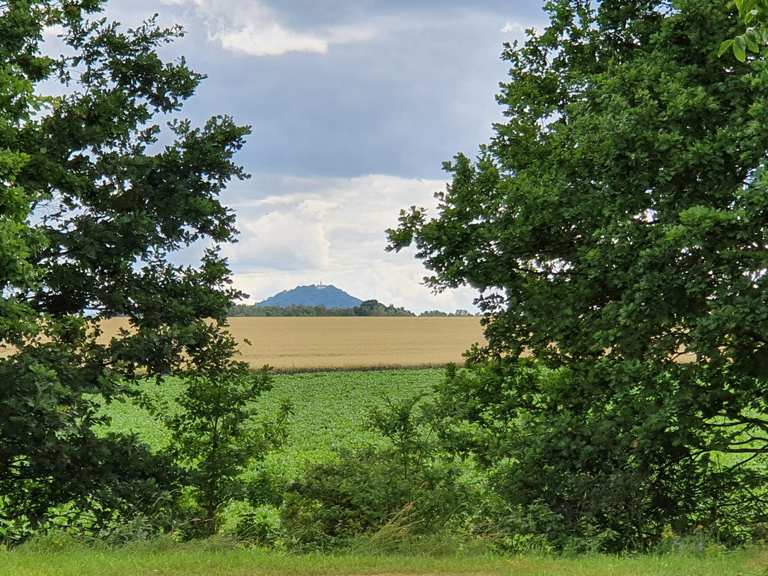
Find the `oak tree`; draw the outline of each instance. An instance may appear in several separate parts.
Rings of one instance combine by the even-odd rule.
[[[232,300],[238,293],[231,287],[229,269],[216,247],[235,238],[234,214],[220,203],[220,193],[230,180],[247,177],[234,158],[250,129],[219,115],[196,127],[179,113],[203,78],[181,59],[168,61],[159,56],[162,47],[183,35],[179,27],[163,28],[152,18],[130,30],[101,16],[105,0],[4,0],[0,2],[0,343],[5,351],[0,358],[0,534],[34,529],[65,510],[86,514],[91,524],[108,521],[117,511],[133,509],[145,486],[156,485],[161,476],[153,456],[133,438],[96,435],[96,426],[106,423],[98,403],[127,395],[135,378],[188,370],[222,370],[231,364],[232,343],[220,332]],[[174,265],[172,254],[196,242],[210,246],[196,267]],[[126,317],[129,328],[112,337],[99,337],[102,320]],[[175,118],[163,127],[161,118]],[[54,34],[58,43],[45,42]]]
[[[532,31],[525,43],[506,46],[503,56],[511,69],[498,97],[506,117],[475,161],[461,154],[445,166],[452,178],[434,215],[415,207],[401,215],[399,228],[389,231],[392,250],[413,244],[431,274],[426,281],[437,290],[468,284],[482,292],[478,302],[486,315],[487,348],[475,352],[474,362],[490,361],[492,366],[452,377],[444,389],[444,436],[486,459],[489,465],[505,463],[499,486],[513,503],[543,504],[559,515],[558,526],[572,534],[592,529],[606,538],[606,547],[641,546],[658,537],[667,522],[683,531],[699,523],[717,526],[726,507],[705,508],[704,479],[720,482],[722,472],[736,473],[768,453],[768,179],[765,172],[768,142],[768,67],[762,59],[742,63],[717,57],[721,42],[738,34],[742,23],[720,0],[603,0],[554,0],[546,4],[550,22],[541,33]],[[729,470],[719,470],[715,453],[742,455]]]

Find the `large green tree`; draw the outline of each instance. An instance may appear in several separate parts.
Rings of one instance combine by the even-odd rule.
[[[768,453],[768,264],[768,68],[762,59],[746,63],[718,58],[720,42],[740,33],[738,17],[719,0],[554,0],[546,3],[550,24],[521,45],[506,46],[503,56],[511,68],[498,98],[506,117],[475,161],[460,154],[445,167],[453,177],[433,217],[417,207],[402,214],[399,228],[389,232],[393,250],[414,244],[431,274],[427,282],[438,289],[468,284],[481,290],[479,304],[486,313],[487,348],[476,353],[475,360],[494,360],[493,370],[452,378],[445,391],[445,413],[473,422],[479,429],[443,422],[445,433],[493,463],[508,458],[503,484],[510,499],[525,504],[544,502],[562,516],[565,529],[583,530],[586,525],[613,535],[613,546],[641,544],[657,536],[667,521],[683,529],[701,519],[703,479],[725,471],[719,453],[730,452],[745,457],[731,462],[738,471],[745,461]],[[535,371],[519,364],[527,354],[540,364]]]
[[[34,529],[68,505],[106,522],[117,508],[128,509],[143,492],[135,483],[156,484],[164,475],[152,467],[160,464],[132,438],[98,437],[93,428],[103,422],[96,403],[129,393],[133,378],[182,370],[221,372],[231,365],[232,343],[220,330],[235,292],[230,286],[229,269],[214,247],[235,237],[234,215],[219,202],[219,195],[229,180],[246,176],[233,159],[249,130],[220,115],[198,127],[178,118],[162,128],[157,119],[177,116],[185,100],[191,96],[203,77],[189,69],[183,60],[163,61],[158,49],[183,34],[179,28],[162,28],[151,19],[131,30],[99,16],[104,0],[1,0],[0,7],[0,344],[5,349],[0,360],[0,531]],[[198,266],[174,266],[169,256],[199,240],[211,245]],[[116,316],[127,317],[131,328],[110,339],[99,338],[99,321]],[[44,38],[58,33],[58,43],[46,44]]]

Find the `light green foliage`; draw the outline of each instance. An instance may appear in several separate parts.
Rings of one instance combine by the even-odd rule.
[[[388,447],[355,450],[342,450],[333,461],[311,465],[302,476],[287,487],[280,513],[288,545],[300,549],[327,548],[349,546],[351,539],[363,536],[383,536],[381,545],[393,546],[415,536],[439,534],[451,519],[460,516],[471,499],[466,486],[459,485],[459,466],[424,463],[419,467],[405,468],[400,452]]]
[[[731,3],[737,8],[740,18],[746,29],[743,33],[735,37],[723,41],[720,47],[719,54],[721,56],[730,50],[739,62],[746,62],[748,53],[759,54],[768,43],[768,0],[732,0]]]
[[[398,400],[387,399],[383,406],[378,406],[371,409],[368,416],[367,427],[389,441],[402,471],[402,476],[407,479],[409,475],[427,465],[426,461],[435,448],[428,437],[424,412],[420,404],[424,400],[426,393],[412,397]]]
[[[274,376],[269,386],[261,386],[258,393],[250,393],[248,388],[225,383],[220,391],[206,383],[188,388],[181,379],[169,379],[159,386],[151,379],[141,383],[142,404],[157,407],[180,429],[185,454],[201,479],[202,464],[211,446],[211,417],[217,402],[206,401],[203,408],[195,398],[202,392],[228,398],[228,420],[237,419],[238,434],[228,439],[227,464],[210,479],[223,484],[221,493],[229,496],[217,502],[212,510],[220,511],[228,500],[236,496],[254,506],[281,504],[286,483],[299,477],[306,467],[336,461],[340,452],[355,452],[371,445],[387,444],[380,433],[369,426],[371,410],[405,402],[410,405],[413,397],[427,394],[444,376],[444,370],[406,370],[285,374]],[[103,407],[111,421],[109,427],[103,430],[137,435],[157,452],[173,447],[172,434],[153,413],[130,401],[118,401]],[[286,403],[291,405],[292,414],[277,431],[286,430],[279,450],[257,450],[249,465],[239,440],[254,434],[257,439],[265,439],[265,432],[275,433],[274,421],[284,421]],[[238,526],[236,533],[253,531],[247,518],[262,513],[234,509],[226,512],[225,519]],[[400,472],[403,468],[399,463],[390,469]],[[247,398],[255,401],[244,404],[239,401]],[[237,398],[231,402],[232,392]]]
[[[351,538],[371,538],[383,549],[395,550],[413,537],[420,538],[441,534],[449,540],[443,529],[454,520],[462,517],[476,498],[474,487],[460,481],[464,468],[453,461],[433,458],[435,447],[420,404],[426,395],[422,394],[410,398],[388,399],[382,405],[370,409],[366,423],[367,428],[378,433],[387,442],[361,449],[342,449],[332,461],[309,466],[298,480],[288,485],[280,513],[288,543],[292,546],[315,548],[349,546]]]
[[[439,369],[405,370],[279,374],[274,376],[271,390],[265,391],[255,403],[256,412],[264,418],[273,418],[279,414],[281,406],[286,402],[291,402],[293,413],[287,424],[288,435],[283,449],[266,457],[267,465],[276,471],[284,472],[287,477],[295,476],[306,463],[323,462],[333,457],[335,451],[342,448],[354,449],[382,441],[378,433],[366,429],[367,414],[372,407],[384,405],[387,399],[394,401],[406,399],[429,391],[444,378],[444,371]],[[168,432],[150,413],[128,402],[116,402],[104,407],[111,418],[110,430],[126,433],[137,433],[156,450],[167,447],[169,439]],[[153,401],[165,400],[172,412],[175,400],[183,390],[182,382],[171,379],[162,386],[146,380],[141,387]]]
[[[255,374],[242,365],[240,368],[193,374],[183,380],[183,391],[176,401],[179,410],[171,411],[164,407],[156,412],[171,433],[169,452],[187,472],[187,480],[192,490],[192,495],[203,516],[192,533],[209,535],[217,533],[221,513],[228,503],[243,495],[244,487],[241,474],[251,463],[263,460],[267,453],[283,444],[286,435],[285,424],[291,412],[290,404],[282,403],[273,419],[262,420],[257,426],[249,422],[257,413],[253,402],[272,385],[267,369]]]

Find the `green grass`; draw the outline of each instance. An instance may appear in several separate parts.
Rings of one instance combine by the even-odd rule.
[[[768,563],[768,553],[757,551],[696,555],[639,556],[622,558],[602,556],[570,558],[522,558],[472,557],[431,558],[415,556],[291,555],[250,550],[215,550],[204,544],[177,546],[161,549],[140,546],[116,551],[96,550],[78,547],[43,551],[34,549],[0,553],[0,574],[11,576],[191,576],[374,575],[443,575],[578,576],[765,576]]]
[[[443,378],[444,369],[405,369],[380,371],[341,371],[275,375],[273,389],[263,395],[257,404],[261,414],[268,417],[276,412],[283,400],[291,400],[295,411],[290,421],[288,442],[283,449],[269,456],[267,463],[268,467],[279,467],[285,474],[292,476],[306,463],[328,460],[337,448],[352,448],[378,441],[378,436],[364,429],[365,416],[371,407],[382,404],[387,398],[394,399],[407,398],[431,390],[432,386]],[[105,409],[112,418],[111,431],[137,433],[156,450],[167,443],[167,433],[148,412],[132,404],[114,403]],[[181,387],[179,381],[170,380],[160,386],[148,381],[144,389],[149,396],[172,403]]]

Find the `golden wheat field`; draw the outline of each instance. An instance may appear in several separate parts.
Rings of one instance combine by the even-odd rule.
[[[448,364],[462,361],[462,354],[473,344],[483,340],[480,318],[340,317],[238,317],[230,319],[230,331],[238,342],[241,358],[254,367],[260,367],[266,364],[280,370],[388,367],[404,367]],[[126,324],[125,320],[115,319],[104,323],[105,336],[108,337]]]

